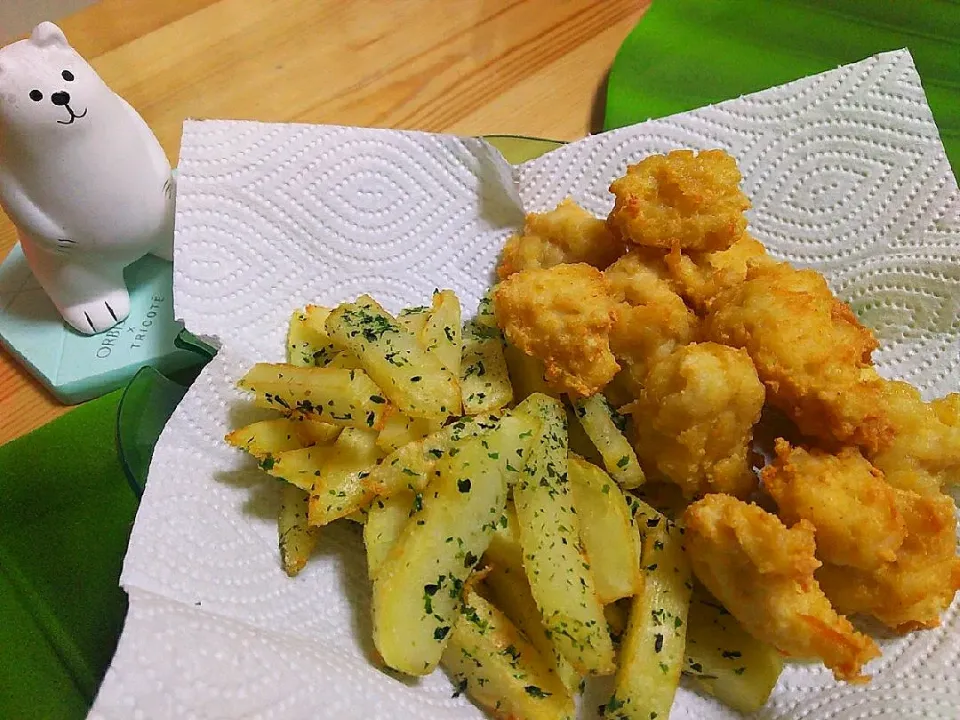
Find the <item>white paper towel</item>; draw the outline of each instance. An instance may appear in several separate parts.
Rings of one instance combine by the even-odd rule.
[[[185,124],[178,193],[175,298],[177,314],[194,333],[216,339],[223,347],[178,408],[158,443],[121,579],[131,599],[126,627],[91,716],[97,718],[483,718],[464,698],[451,698],[452,686],[441,672],[419,682],[398,680],[371,667],[368,586],[359,529],[346,522],[327,528],[317,554],[298,578],[288,579],[279,567],[276,536],[277,484],[221,440],[226,432],[257,415],[233,385],[252,361],[282,359],[286,321],[292,309],[310,301],[333,303],[368,291],[392,309],[425,302],[435,286],[455,289],[470,310],[488,285],[499,248],[527,211],[547,209],[569,194],[598,214],[613,206],[607,187],[633,160],[675,147],[724,148],[737,157],[751,200],[750,229],[777,256],[818,268],[882,339],[878,360],[884,374],[910,379],[930,397],[960,388],[960,197],[909,54],[895,52],[726,103],[584,139],[512,170],[492,147],[479,140],[394,131],[235,122],[192,122]],[[956,718],[960,704],[960,624],[956,602],[939,629],[883,641],[884,657],[867,667],[875,679],[867,686],[839,685],[819,666],[798,665],[787,668],[769,704],[757,717],[766,720],[829,718]],[[671,715],[672,720],[713,720],[738,715],[682,687]],[[584,717],[595,717],[596,704],[584,703]]]

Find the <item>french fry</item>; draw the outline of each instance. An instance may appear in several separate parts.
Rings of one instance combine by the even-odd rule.
[[[281,498],[278,519],[279,548],[282,564],[288,576],[293,577],[301,571],[315,547],[318,539],[318,529],[307,525],[307,493],[294,485],[284,484],[281,488]]]
[[[504,354],[503,340],[499,329],[487,327],[476,319],[467,323],[463,328],[460,385],[464,412],[469,415],[495,411],[510,404],[513,399],[513,390]]]
[[[567,475],[567,451],[566,414],[560,401],[535,393],[514,410],[516,414],[527,414],[541,421],[540,434],[534,439],[524,477],[514,486],[514,498],[526,574],[545,625],[557,647],[576,669],[583,674],[609,674],[615,670],[612,641],[606,631],[606,624],[589,565],[583,555],[578,517],[574,508]]]
[[[529,640],[570,693],[577,692],[581,677],[548,636],[525,574],[522,549],[519,542],[516,514],[511,502],[507,506],[484,556],[487,572],[483,582],[489,590],[494,603]]]
[[[461,406],[459,386],[456,377],[444,369],[439,359],[424,349],[414,334],[406,330],[388,313],[368,296],[363,296],[355,303],[343,304],[334,309],[325,325],[332,341],[358,357],[364,370],[398,409],[409,417],[442,418],[459,414]]]
[[[335,442],[333,445],[319,445],[285,451],[273,456],[269,456],[260,461],[260,466],[271,475],[292,485],[308,493],[313,492],[314,487],[327,463],[331,461],[337,451]]]
[[[523,718],[527,720],[572,720],[576,709],[572,696],[551,671],[537,650],[506,616],[469,586],[463,593],[462,612],[454,624],[449,642],[443,653],[442,662],[459,690],[499,718]]]
[[[519,402],[533,394],[537,393],[558,398],[560,394],[549,386],[544,378],[544,367],[541,361],[524,353],[514,345],[507,343],[504,347],[503,352],[509,375],[512,384],[514,400]]]
[[[371,468],[384,456],[377,444],[377,432],[368,429],[346,428],[330,448],[330,456],[323,465],[319,475],[315,479],[308,503],[308,518],[311,525],[323,525],[351,514],[366,507],[374,497],[363,483]]]
[[[345,350],[340,351],[334,351],[327,360],[325,367],[332,369],[362,370],[362,366],[360,361],[352,352]]]
[[[255,404],[260,407],[301,414],[340,426],[380,429],[392,409],[375,383],[361,370],[308,367],[298,367],[286,364],[258,363],[237,383],[239,388],[255,393]]]
[[[392,452],[403,446],[421,439],[432,433],[437,432],[441,427],[441,421],[422,418],[410,418],[398,413],[393,413],[387,419],[378,437],[377,443],[379,447],[387,453]]]
[[[604,466],[609,474],[624,488],[635,488],[645,483],[645,477],[633,448],[625,436],[626,418],[615,411],[603,394],[596,394],[589,397],[577,400],[575,404],[575,413],[582,427],[601,455]]]
[[[652,514],[648,506],[637,511],[636,523],[644,528],[642,561],[644,580],[642,590],[633,598],[627,631],[621,643],[619,663],[614,682],[614,693],[605,707],[604,717],[620,720],[649,720],[653,718],[668,718],[683,667],[688,612],[692,588],[692,573],[682,546],[682,530],[659,514]]]
[[[289,323],[287,341],[287,363],[299,366],[314,366],[325,367],[335,350],[326,333],[324,323],[330,312],[329,308],[309,304],[306,308],[293,312]]]
[[[510,446],[521,432],[532,436],[538,423],[528,417],[504,417],[497,428],[466,442],[455,456],[447,456],[438,464],[436,476],[423,496],[422,507],[405,525],[398,539],[377,571],[372,598],[375,647],[388,667],[413,675],[426,675],[437,666],[459,611],[459,599],[464,583],[485,551],[506,503],[508,471],[500,451]]]
[[[423,347],[440,361],[441,366],[456,378],[460,378],[461,362],[461,306],[458,298],[450,289],[433,293],[432,306],[424,325],[417,335]]]
[[[386,497],[405,488],[417,491],[423,490],[433,477],[434,469],[438,462],[448,454],[452,448],[496,426],[500,419],[494,415],[461,418],[422,439],[402,446],[389,455],[375,468],[371,468],[369,476],[365,480],[366,487],[375,495]]]
[[[409,490],[403,490],[387,498],[378,498],[373,501],[369,509],[364,527],[364,540],[367,556],[368,574],[371,580],[375,580],[379,570],[393,545],[395,544],[412,513],[422,505],[422,495]]]
[[[411,333],[415,336],[419,336],[426,323],[430,309],[428,306],[416,306],[401,310],[397,317],[397,322],[407,331]]]
[[[233,431],[225,436],[226,443],[243,450],[260,460],[275,456],[285,451],[333,442],[341,430],[339,426],[310,419],[302,417],[276,418],[253,423]]]
[[[605,471],[570,454],[568,472],[576,513],[579,519],[581,537],[589,562],[599,600],[605,605],[625,597],[632,597],[642,587],[642,576],[640,570],[640,536],[633,522],[626,499],[619,488]]]
[[[688,618],[684,673],[696,687],[713,696],[726,705],[742,713],[754,713],[765,704],[777,682],[783,667],[783,657],[774,647],[754,638],[745,631],[735,618],[702,588],[696,587],[693,592]]]

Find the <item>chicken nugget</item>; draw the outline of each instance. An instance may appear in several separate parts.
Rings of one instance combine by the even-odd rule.
[[[630,243],[641,246],[698,250],[720,250],[730,247],[746,229],[745,211],[751,204],[740,188],[741,176],[734,158],[722,150],[706,150],[696,153],[690,150],[677,150],[664,155],[654,155],[628,167],[626,175],[614,181],[609,188],[615,196],[615,205],[607,221],[615,233]]]
[[[674,290],[666,276],[666,267],[656,256],[642,249],[637,249],[620,258],[603,272],[616,305],[614,322],[610,336],[611,350],[624,369],[617,381],[624,391],[614,404],[621,405],[635,398],[650,367],[677,347],[694,341],[697,337],[699,320]]]
[[[614,319],[614,302],[609,292],[602,272],[586,264],[564,264],[545,269],[530,269],[513,274],[497,286],[493,296],[495,317],[510,343],[544,363],[546,380],[552,387],[576,397],[588,396],[600,391],[620,369],[610,349],[610,333]]]
[[[625,252],[623,242],[615,237],[603,220],[596,217],[567,197],[553,210],[543,213],[531,213],[526,216],[522,232],[509,238],[503,250],[497,272],[500,279],[504,279],[521,270],[550,267],[561,264],[586,263],[603,270]]]
[[[960,392],[928,402],[923,401],[918,390],[908,383],[900,381],[886,381],[883,387],[885,405],[894,428],[894,438],[887,447],[871,454],[870,459],[885,475],[888,481],[896,487],[924,494],[939,494],[941,487],[960,484]]]
[[[716,295],[704,320],[703,333],[707,339],[747,350],[767,388],[767,400],[791,419],[805,436],[819,439],[832,448],[853,444],[873,453],[888,445],[894,432],[884,401],[884,381],[872,366],[871,354],[878,344],[872,332],[860,324],[848,306],[835,298],[824,278],[814,270],[798,270],[785,263],[749,267],[745,281]]]
[[[816,449],[793,447],[782,438],[775,442],[776,460],[761,471],[764,487],[777,503],[779,517],[789,526],[806,519],[815,527],[818,558],[828,563],[867,569],[895,560],[906,535],[905,523],[897,507],[895,490],[884,479],[883,474],[869,463],[857,448],[848,447],[835,454]]]
[[[725,289],[737,286],[745,280],[749,267],[770,264],[776,262],[767,254],[763,244],[746,232],[728,248],[723,250],[703,252],[682,252],[675,250],[665,254],[663,259],[674,288],[692,308],[701,314],[705,313],[712,298]]]
[[[686,548],[697,577],[753,637],[773,645],[785,654],[800,658],[819,657],[839,680],[862,681],[861,666],[881,653],[870,637],[856,631],[848,620],[836,612],[814,578],[814,572],[821,563],[815,558],[814,526],[803,520],[789,529],[775,516],[756,506],[726,495],[709,495],[687,507],[684,515]]]
[[[840,611],[849,614],[859,613],[871,615],[892,629],[902,633],[940,625],[940,614],[949,607],[960,586],[960,560],[957,556],[955,505],[951,498],[942,494],[926,495],[898,489],[896,495],[898,509],[905,522],[906,536],[895,561],[869,570],[826,564],[818,570],[817,577],[825,593]]]
[[[752,467],[750,448],[753,428],[760,417],[764,401],[764,390],[747,352],[712,343],[696,343],[680,347],[655,364],[647,375],[635,401],[623,409],[631,415],[635,432],[635,447],[642,466],[653,475],[677,484],[688,499],[710,492],[718,492],[747,497],[757,488],[758,480]]]

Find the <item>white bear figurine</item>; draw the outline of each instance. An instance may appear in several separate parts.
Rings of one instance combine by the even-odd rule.
[[[32,271],[67,323],[85,335],[106,331],[128,317],[130,302],[123,275],[124,268],[149,252],[172,261],[173,241],[174,184],[170,165],[156,137],[138,113],[106,85],[88,63],[69,44],[61,29],[48,21],[36,26],[29,39],[18,41],[0,49],[0,204],[18,228],[22,249]]]

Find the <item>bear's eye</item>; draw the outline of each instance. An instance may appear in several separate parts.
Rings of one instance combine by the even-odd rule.
[[[74,76],[69,70],[65,70],[61,73],[63,80],[64,80],[69,82],[74,80]]]
[[[42,101],[43,96],[42,92],[34,88],[29,94],[30,99],[36,102]]]

